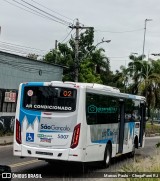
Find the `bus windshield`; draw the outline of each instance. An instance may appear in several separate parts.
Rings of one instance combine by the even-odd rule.
[[[24,87],[23,102],[23,108],[31,110],[44,111],[55,112],[59,111],[64,112],[71,112],[75,111],[76,107],[76,101],[77,91],[76,89],[68,88],[57,87],[47,86],[26,86]]]

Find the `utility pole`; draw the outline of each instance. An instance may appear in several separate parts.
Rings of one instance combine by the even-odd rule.
[[[75,45],[75,82],[78,82],[79,66],[79,58],[78,60],[79,56],[78,58],[79,50],[79,28],[80,28],[78,19],[77,18],[76,27],[75,25],[76,30]]]
[[[75,45],[75,82],[78,82],[79,68],[79,30],[82,29],[88,29],[93,27],[88,27],[80,26],[79,20],[77,18],[76,25],[74,26],[69,26],[69,28],[74,29],[76,29]]]
[[[57,50],[58,40],[55,40],[55,50]]]
[[[144,57],[145,43],[146,31],[147,21],[152,21],[152,19],[145,19],[144,31],[144,35],[143,46],[142,59],[142,61]]]

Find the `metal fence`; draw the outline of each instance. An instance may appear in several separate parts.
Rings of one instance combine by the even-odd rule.
[[[158,109],[151,109],[150,112],[150,116],[151,120],[156,122],[160,123],[160,109],[156,108]]]

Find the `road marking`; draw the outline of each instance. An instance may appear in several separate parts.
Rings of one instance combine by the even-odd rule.
[[[41,162],[41,160],[31,160],[31,161],[19,162],[19,163],[8,165],[12,168],[23,166],[34,163]]]

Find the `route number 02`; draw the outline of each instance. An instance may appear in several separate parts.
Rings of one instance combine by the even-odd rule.
[[[66,97],[71,97],[72,96],[72,92],[70,91],[63,91],[63,96]]]

